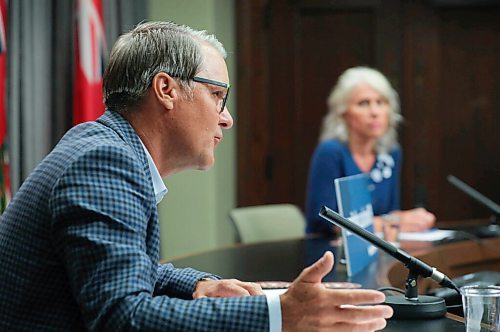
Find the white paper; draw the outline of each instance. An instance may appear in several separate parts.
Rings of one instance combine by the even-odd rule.
[[[427,231],[417,232],[403,232],[399,233],[399,241],[436,241],[451,237],[454,235],[455,231],[451,230],[432,229]]]
[[[280,295],[286,292],[288,290],[285,288],[280,288],[278,289],[263,289],[264,294],[269,295],[274,295],[272,294],[279,295]]]

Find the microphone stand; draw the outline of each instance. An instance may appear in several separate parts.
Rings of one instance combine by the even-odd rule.
[[[438,318],[444,316],[446,312],[446,304],[443,298],[434,296],[418,295],[417,280],[419,276],[430,278],[442,285],[455,290],[460,293],[458,288],[447,276],[418,259],[410,255],[404,251],[383,240],[325,206],[323,206],[319,213],[320,216],[330,222],[348,230],[392,256],[403,263],[409,269],[409,273],[406,283],[406,289],[405,296],[386,296],[385,304],[391,306],[394,311],[393,318],[398,319],[425,319]]]
[[[406,291],[404,296],[396,296],[392,295],[386,296],[384,303],[392,307],[394,312],[392,319],[431,319],[443,317],[447,311],[446,304],[444,299],[436,296],[418,295],[417,281],[419,274],[410,270],[405,285]]]

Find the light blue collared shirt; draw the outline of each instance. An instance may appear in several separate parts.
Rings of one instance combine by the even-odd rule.
[[[276,294],[266,294],[266,298],[268,306],[270,327],[270,332],[279,332],[282,330],[281,313],[280,297]],[[151,156],[149,152],[145,146],[141,140],[141,143],[144,150],[148,160],[148,164],[150,172],[152,179],[154,191],[156,199],[156,203],[159,204],[168,191]]]
[[[158,204],[159,204],[168,191],[154,162],[149,152],[145,146],[141,140],[141,143],[144,150],[148,160],[148,164],[150,172],[152,178],[153,186],[157,205]]]
[[[268,304],[270,328],[269,331],[272,332],[282,332],[282,316],[281,309],[280,298],[278,294],[266,294],[267,304]]]

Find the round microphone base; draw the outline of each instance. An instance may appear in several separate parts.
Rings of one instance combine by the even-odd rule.
[[[384,304],[391,306],[394,312],[392,319],[431,319],[443,317],[447,311],[445,300],[439,297],[422,295],[416,300],[409,300],[403,296],[387,296]]]

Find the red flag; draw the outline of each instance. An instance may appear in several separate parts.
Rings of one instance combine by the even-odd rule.
[[[101,0],[78,0],[77,5],[76,49],[76,60],[75,64],[76,68],[74,85],[73,114],[73,124],[94,120],[102,114],[104,109],[102,90],[102,76],[104,69],[104,58],[106,46],[105,41],[105,33],[103,24],[102,5]]]
[[[6,110],[7,106],[6,99],[6,78],[7,38],[6,30],[7,32],[7,5],[6,0],[0,0],[0,214],[2,213],[9,201],[11,192],[10,188],[9,167],[5,142],[7,134],[7,123]]]
[[[6,38],[7,16],[7,6],[5,0],[0,0],[0,147],[2,147],[7,133],[7,128],[6,124],[7,120],[6,115],[6,91],[5,87],[6,79],[6,55],[7,51]]]

